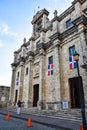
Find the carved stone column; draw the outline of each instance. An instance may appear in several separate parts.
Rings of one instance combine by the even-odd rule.
[[[78,27],[78,31],[80,38],[80,44],[81,48],[80,52],[81,56],[80,54],[81,62],[82,65],[84,62],[83,56],[86,56],[87,58],[87,47],[86,34],[86,29],[85,31],[84,27],[80,26]]]
[[[32,107],[31,105],[33,104],[33,95],[32,97],[33,93],[33,85],[32,87],[33,82],[32,84],[33,78],[33,56],[29,56],[29,83],[28,81],[29,86],[28,97],[29,95],[28,100],[28,108],[29,106]]]
[[[23,98],[23,87],[24,75],[24,62],[22,60],[20,63],[21,71],[20,80],[19,93],[19,98],[22,102]]]
[[[39,69],[40,67],[39,74],[39,98],[38,105],[38,109],[41,110],[43,105],[43,101],[44,93],[43,91],[44,87],[43,89],[44,83],[44,50],[42,48],[40,51],[39,59],[40,57],[40,62]]]
[[[84,26],[80,25],[78,27],[78,31],[80,38],[80,47],[78,51],[77,49],[78,53],[80,53],[79,63],[80,69],[80,73],[82,77],[83,86],[84,90],[85,103],[86,109],[87,107],[87,92],[86,94],[87,90],[86,87],[87,89],[87,72],[86,68],[80,66],[82,66],[87,65],[86,60],[87,62],[87,46],[86,33],[87,33],[85,29],[84,30]]]
[[[10,93],[9,100],[12,105],[14,105],[14,100],[15,90],[14,92],[15,86],[15,80],[16,74],[16,70],[14,66],[12,66],[12,75],[11,84]]]
[[[28,67],[27,65],[28,69],[28,73],[27,78],[25,75],[24,82],[24,93],[23,97],[24,101],[24,107],[26,108],[31,107],[31,106],[33,102],[32,96],[33,92],[32,82],[33,76],[33,57],[29,52],[28,56],[29,56],[27,61],[26,62],[28,62]],[[26,64],[27,63],[25,63],[25,64]]]
[[[54,46],[54,82],[55,80],[54,90],[53,99],[54,97],[53,101],[54,99],[54,109],[57,110],[61,108],[61,91],[60,78],[60,60],[59,47],[59,43],[55,43],[57,44]]]

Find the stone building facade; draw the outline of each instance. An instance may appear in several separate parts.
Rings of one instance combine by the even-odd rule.
[[[9,101],[10,91],[10,87],[6,86],[0,86],[0,107],[6,107]]]
[[[32,34],[28,41],[24,38],[23,44],[21,46],[18,50],[14,52],[14,61],[12,64],[12,79],[11,86],[10,99],[14,105],[19,98],[23,101],[25,102],[25,103],[24,107],[28,108],[29,107],[36,107],[39,109],[55,109],[55,110],[68,108],[72,109],[73,108],[80,108],[80,94],[77,69],[76,67],[72,69],[72,64],[70,67],[69,57],[72,57],[76,50],[79,54],[79,64],[80,76],[81,86],[83,86],[84,91],[85,103],[87,107],[87,66],[87,52],[87,1],[85,0],[74,0],[71,6],[60,15],[59,16],[56,9],[54,12],[54,18],[50,20],[49,19],[48,17],[49,13],[46,9],[43,9],[37,12],[34,16],[32,21],[33,29]]]

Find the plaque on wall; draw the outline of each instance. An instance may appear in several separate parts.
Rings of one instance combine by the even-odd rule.
[[[63,101],[62,104],[62,108],[64,109],[68,109],[68,101]]]

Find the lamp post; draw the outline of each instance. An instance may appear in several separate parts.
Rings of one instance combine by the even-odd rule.
[[[82,84],[81,86],[81,81],[80,74],[78,60],[79,62],[79,55],[75,50],[75,54],[73,55],[74,59],[77,63],[77,67],[78,77],[78,82],[79,88],[80,92],[79,90],[80,94],[80,98],[79,96],[80,100],[80,104],[82,117],[82,122],[84,130],[87,130],[87,127],[85,113],[85,109],[84,96],[84,92]]]

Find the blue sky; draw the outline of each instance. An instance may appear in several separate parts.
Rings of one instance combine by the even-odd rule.
[[[4,85],[9,86],[11,85],[11,77],[12,73],[11,64],[13,61],[14,55],[13,57],[13,52],[17,50],[23,42],[24,37],[28,40],[32,33],[32,27],[31,22],[34,14],[38,11],[38,7],[40,7],[39,10],[45,8],[50,12],[49,17],[51,20],[53,17],[53,13],[55,9],[59,12],[57,13],[60,14],[70,6],[73,0],[0,0],[0,85]]]

